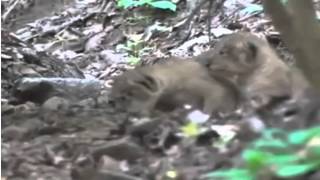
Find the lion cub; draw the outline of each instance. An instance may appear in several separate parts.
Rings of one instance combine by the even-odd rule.
[[[111,92],[111,96],[115,101],[117,107],[124,109],[130,112],[144,115],[148,115],[154,110],[170,111],[177,107],[185,104],[189,104],[196,108],[203,110],[203,112],[210,114],[220,111],[227,112],[234,110],[237,105],[237,93],[230,83],[219,82],[222,80],[220,79],[216,80],[210,76],[207,69],[202,65],[194,61],[185,59],[172,58],[162,64],[157,64],[150,66],[138,67],[132,70],[128,70],[121,75],[115,78],[113,87]]]
[[[250,33],[241,32],[230,35],[224,37],[217,43],[215,48],[196,57],[196,59],[208,67],[211,74],[215,76],[222,76],[234,82],[240,89],[246,98],[250,100],[258,100],[260,106],[266,105],[273,99],[284,99],[301,96],[305,89],[306,89],[310,86],[299,71],[290,67],[279,58],[273,49],[269,46],[268,42]]]

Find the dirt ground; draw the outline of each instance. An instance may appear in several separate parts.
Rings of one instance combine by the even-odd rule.
[[[192,114],[185,109],[168,114],[162,114],[148,118],[139,118],[115,110],[108,100],[113,77],[136,65],[156,63],[165,57],[173,56],[188,57],[197,55],[214,46],[221,36],[240,30],[247,30],[266,37],[287,63],[291,64],[294,60],[282,43],[278,34],[271,25],[271,21],[258,8],[259,2],[253,2],[249,0],[238,2],[227,0],[224,5],[212,13],[211,26],[211,42],[207,28],[208,11],[205,5],[191,20],[190,26],[185,22],[191,13],[186,6],[186,1],[178,1],[177,14],[166,10],[159,10],[147,8],[138,8],[127,10],[117,8],[115,1],[71,1],[29,0],[14,4],[15,1],[2,1],[1,71],[1,106],[2,126],[1,161],[2,179],[23,180],[31,179],[60,180],[142,180],[146,179],[163,180],[197,180],[204,174],[220,168],[229,168],[241,163],[240,152],[257,134],[245,130],[242,115],[237,115],[215,119],[210,119],[205,122],[207,129],[195,138],[187,138],[180,130],[187,123]],[[124,51],[123,45],[128,47],[128,41],[136,43],[137,34],[142,34],[138,45],[140,61],[136,64],[131,57],[137,50]],[[217,143],[228,133],[238,133],[239,137],[221,147],[211,145]],[[272,126],[281,126],[279,121]],[[200,113],[196,118],[203,118]]]

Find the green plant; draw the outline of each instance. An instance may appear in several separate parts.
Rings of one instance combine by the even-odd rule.
[[[132,7],[149,6],[154,8],[163,9],[168,9],[172,11],[176,11],[176,4],[169,0],[118,0],[117,2],[117,6],[123,8],[127,9],[128,8]]]
[[[190,122],[185,125],[181,127],[181,130],[185,136],[190,137],[195,137],[199,135],[200,133],[200,128],[198,124],[193,122]]]
[[[235,168],[227,170],[221,170],[209,173],[201,178],[208,179],[212,178],[216,179],[241,180],[249,180],[258,179],[263,176],[264,177],[268,176],[273,177],[287,178],[300,176],[310,172],[315,171],[320,169],[320,127],[317,127],[288,133],[282,130],[276,129],[268,130],[264,132],[262,137],[254,142],[251,147],[247,149],[242,153],[242,157],[245,163],[245,166],[241,168]]]
[[[129,36],[128,35],[128,39],[125,44],[120,44],[115,48],[119,51],[120,50],[124,50],[129,53],[128,63],[131,65],[135,65],[140,62],[141,58],[140,60],[141,55],[150,49],[151,48],[145,47],[145,43],[143,39],[143,35],[142,34],[140,35],[134,34]]]

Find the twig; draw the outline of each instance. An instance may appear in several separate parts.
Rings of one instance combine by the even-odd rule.
[[[183,25],[185,26],[186,24],[188,27],[187,33],[177,45],[178,46],[179,46],[185,42],[189,37],[191,34],[191,32],[194,22],[191,20],[194,19],[195,15],[199,12],[201,8],[207,1],[208,0],[201,0],[199,4],[193,9],[186,21],[185,21]]]
[[[191,35],[191,31],[193,27],[194,23],[192,20],[198,12],[200,12],[201,7],[206,3],[208,2],[208,0],[201,0],[199,4],[193,10],[187,19],[184,23],[184,25],[188,25],[188,32],[184,38],[178,43],[178,46],[184,43],[189,37]],[[220,2],[216,2],[213,6],[213,2],[215,0],[209,0],[208,12],[208,17],[207,21],[208,25],[207,27],[209,39],[210,42],[211,36],[211,22],[212,18],[216,16],[217,14],[217,9],[221,8],[225,1],[226,0],[221,0]],[[216,13],[213,15],[211,15],[211,11],[213,11]],[[213,7],[212,9],[212,5]]]
[[[7,18],[8,18],[10,13],[13,11],[17,4],[19,4],[21,0],[17,0],[9,7],[8,8],[6,12],[5,11],[2,17],[2,21],[5,22],[6,22]]]

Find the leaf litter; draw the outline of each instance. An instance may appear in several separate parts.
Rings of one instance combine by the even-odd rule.
[[[125,180],[154,179],[201,179],[204,174],[222,167],[231,168],[240,162],[240,153],[249,142],[265,127],[263,121],[258,118],[242,121],[242,116],[223,116],[219,119],[212,119],[197,111],[191,112],[188,108],[150,118],[135,118],[124,112],[117,112],[108,100],[112,78],[133,67],[130,62],[130,51],[122,51],[116,48],[119,45],[125,45],[131,37],[139,34],[144,43],[142,49],[146,48],[145,52],[139,54],[139,61],[135,60],[133,64],[148,64],[157,62],[169,56],[191,57],[213,47],[215,42],[222,36],[240,29],[248,29],[256,33],[263,31],[265,36],[279,39],[279,35],[270,24],[270,20],[261,12],[261,5],[249,0],[243,1],[226,0],[224,5],[211,20],[211,32],[214,38],[210,43],[205,18],[207,11],[204,7],[194,20],[192,29],[185,27],[185,20],[178,16],[190,13],[184,11],[185,3],[179,0],[176,14],[165,11],[138,7],[128,11],[116,8],[116,1],[101,0],[65,1],[61,4],[55,1],[43,0],[24,1],[14,0],[10,1],[2,0],[3,14],[3,23],[1,45],[2,73],[1,89],[2,139],[2,179],[59,179],[88,180],[116,179]],[[280,49],[287,62],[293,60],[284,49]],[[283,174],[288,173],[288,169],[283,169],[277,173]],[[184,34],[190,34],[185,41]],[[134,22],[129,23],[130,16]],[[139,18],[145,19],[139,22]]]

